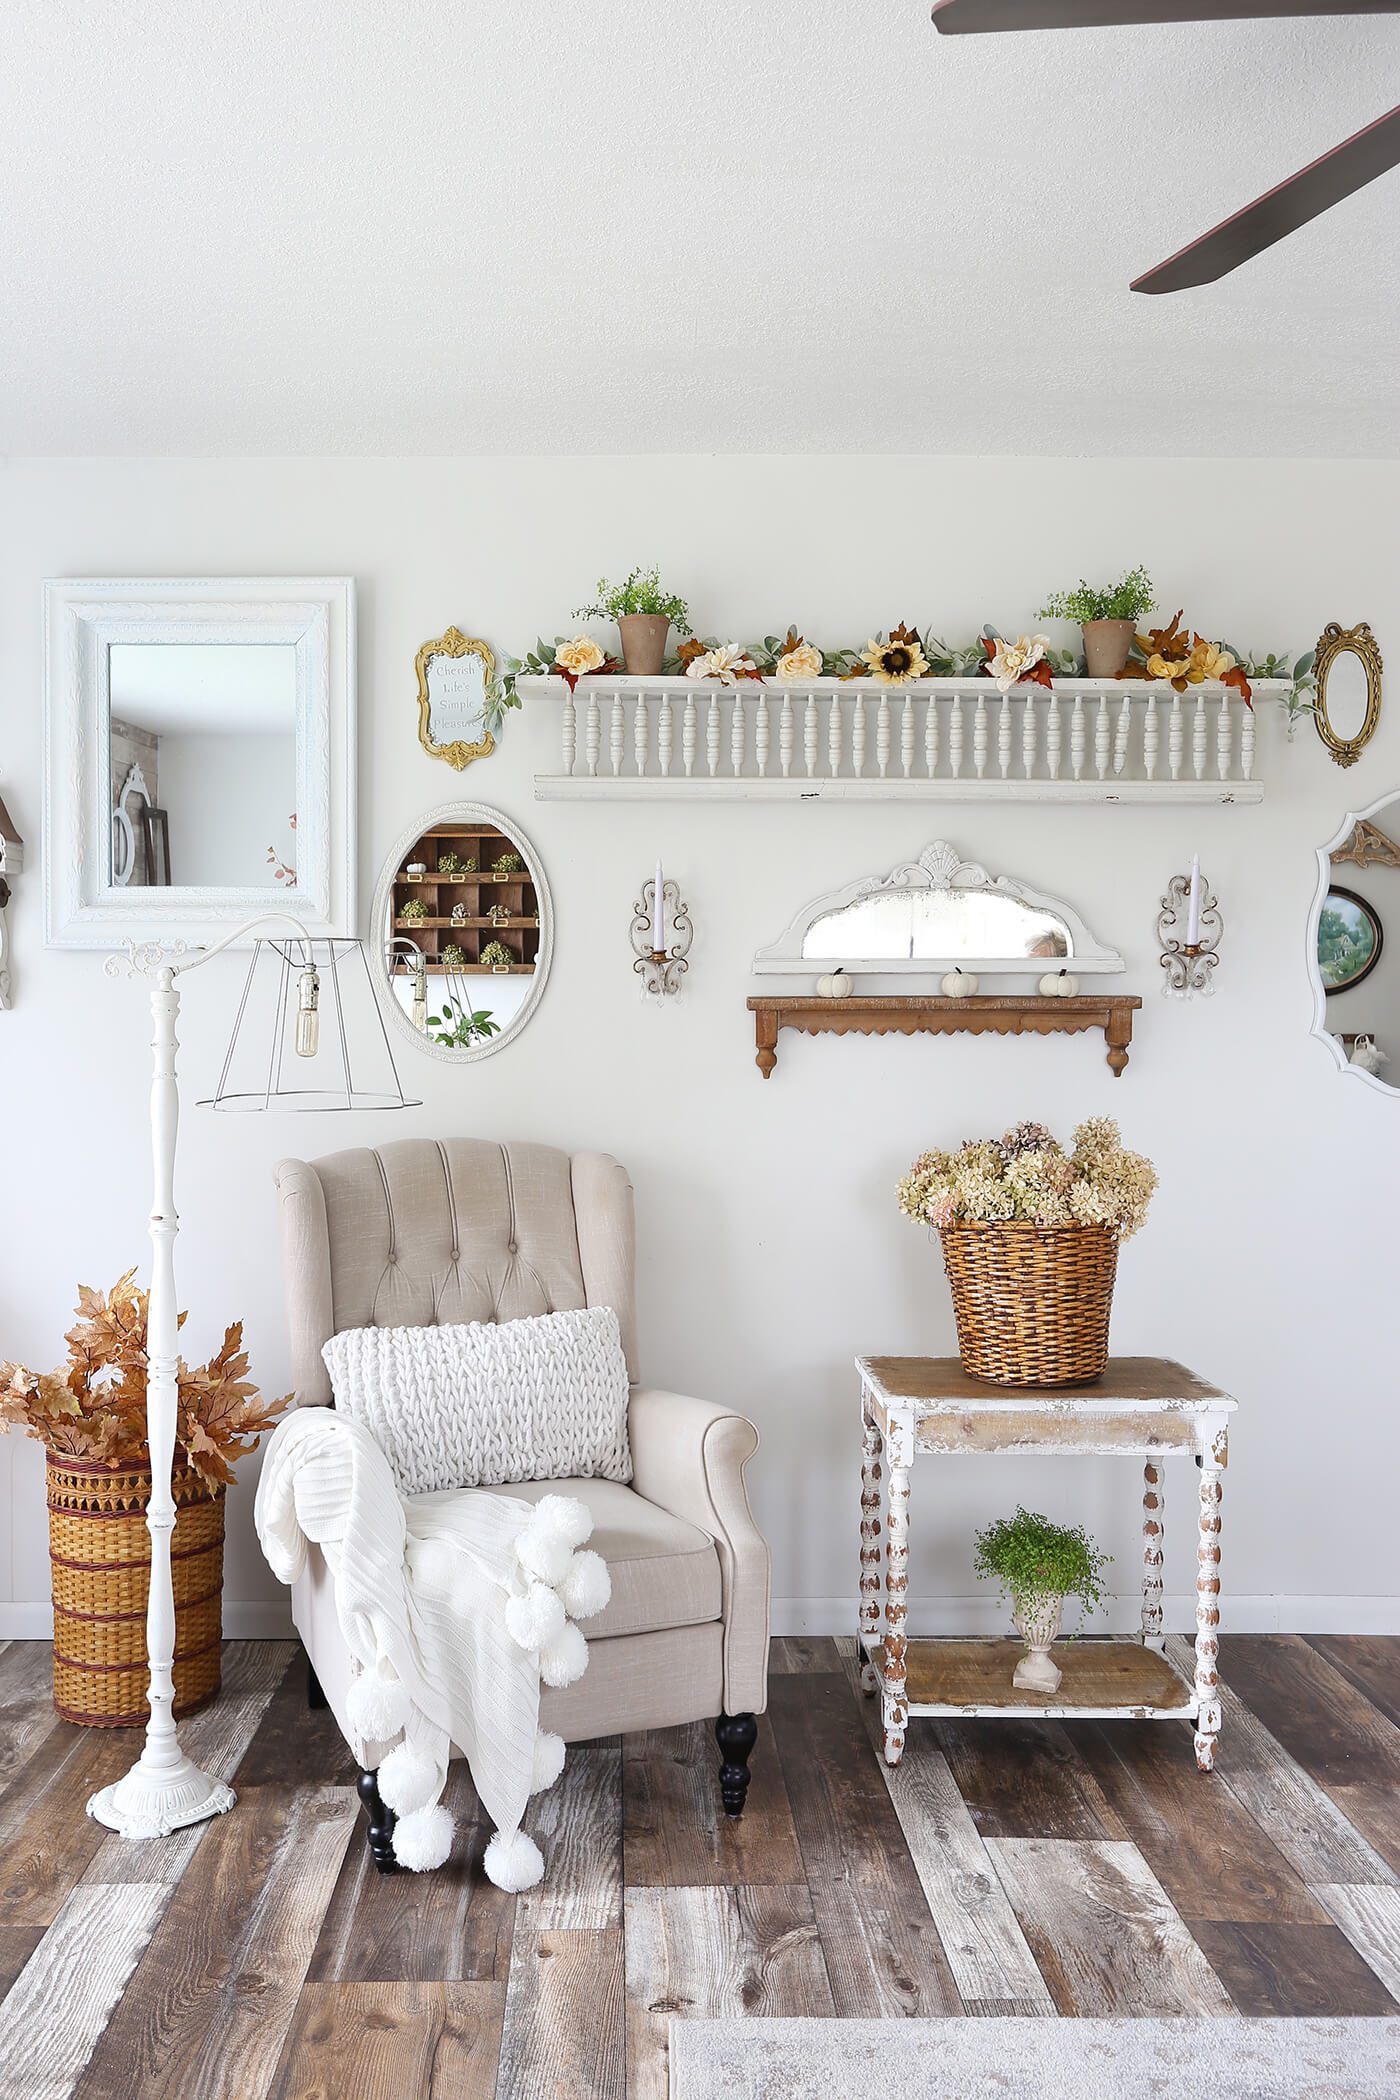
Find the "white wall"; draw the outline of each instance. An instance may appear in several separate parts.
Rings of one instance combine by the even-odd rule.
[[[507,647],[564,629],[597,575],[656,558],[708,631],[745,636],[797,624],[845,641],[903,617],[966,635],[987,619],[1020,628],[1049,588],[1141,559],[1202,627],[1262,648],[1309,646],[1327,619],[1367,619],[1396,653],[1400,467],[1368,464],[802,459],[20,462],[0,470],[0,786],[32,849],[14,912],[16,1009],[0,1018],[6,1237],[0,1292],[0,1353],[54,1362],[77,1282],[104,1283],[145,1253],[147,1029],[140,987],[105,980],[98,956],[43,952],[39,890],[40,580],[44,575],[352,573],[360,585],[361,913],[384,853],[408,822],[461,792],[497,804],[539,850],[557,901],[556,964],[541,1010],[512,1047],[460,1072],[398,1049],[421,1110],[348,1124],[184,1116],[179,1189],[181,1293],[197,1348],[240,1314],[264,1385],[288,1377],[269,1170],[280,1154],[429,1133],[517,1136],[614,1150],[637,1184],[644,1369],[650,1378],[733,1400],[761,1424],[753,1500],[774,1547],[778,1625],[849,1625],[858,1542],[853,1354],[950,1349],[953,1327],[936,1249],[894,1210],[893,1185],[916,1150],[1033,1114],[1060,1126],[1108,1110],[1159,1164],[1163,1185],[1148,1229],[1124,1252],[1114,1332],[1118,1349],[1174,1353],[1239,1394],[1241,1409],[1223,1508],[1227,1620],[1234,1625],[1400,1629],[1392,1514],[1400,1430],[1395,1384],[1393,1207],[1400,1104],[1341,1074],[1311,1036],[1304,933],[1318,845],[1353,808],[1400,784],[1400,703],[1354,772],[1335,769],[1308,726],[1288,748],[1274,709],[1261,722],[1262,807],[1189,811],[885,805],[535,805],[531,774],[554,766],[556,713],[548,701],[509,721],[499,752],[460,779],[417,744],[413,654],[451,622]],[[754,1069],[748,961],[802,901],[838,879],[888,865],[944,834],[970,855],[1067,897],[1129,963],[1124,986],[1145,995],[1126,1076],[1112,1080],[1098,1038],[782,1038],[777,1073],[765,1084]],[[1133,1468],[994,1460],[925,1467],[915,1482],[914,1623],[976,1624],[976,1599],[970,1529],[1019,1497],[1096,1528],[1131,1590],[1139,1557]],[[1185,1007],[1159,999],[1153,927],[1160,892],[1197,848],[1226,920],[1218,997]],[[628,913],[659,848],[692,905],[697,931],[685,995],[666,1013],[641,1006],[629,966]],[[11,1550],[0,1566],[0,1627],[41,1629],[48,1580],[39,1449],[0,1438]],[[249,1462],[233,1501],[227,1589],[233,1630],[273,1623],[279,1595],[251,1540]],[[182,1057],[190,1104],[220,1053],[237,962],[188,979]],[[1168,1591],[1190,1590],[1190,1468],[1170,1479]]]
[[[257,887],[274,881],[267,855],[271,847],[284,862],[295,866],[296,836],[289,819],[296,802],[296,750],[295,735],[176,732],[160,736],[161,790],[168,811],[172,877],[178,885],[218,884]]]

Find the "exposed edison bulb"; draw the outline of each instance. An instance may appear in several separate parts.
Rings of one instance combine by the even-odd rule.
[[[426,1033],[427,981],[425,967],[420,964],[415,970],[414,974],[411,1015],[413,1026],[421,1033]]]
[[[299,1056],[310,1058],[316,1056],[319,1046],[319,977],[315,968],[309,965],[301,972],[299,979],[295,1042],[295,1050]]]

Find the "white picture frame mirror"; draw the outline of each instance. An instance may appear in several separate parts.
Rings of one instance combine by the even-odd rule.
[[[292,578],[62,579],[45,583],[45,815],[43,860],[46,942],[55,948],[108,949],[126,937],[196,943],[269,907],[293,912],[314,936],[356,935],[356,664],[353,578]]]
[[[755,954],[753,969],[757,975],[813,975],[839,968],[851,975],[937,977],[954,967],[979,977],[1033,977],[1059,966],[1077,975],[1122,973],[1123,957],[1098,941],[1072,906],[1007,875],[994,876],[946,841],[934,841],[915,859],[882,874],[865,876],[814,899],[796,913],[778,939]]]

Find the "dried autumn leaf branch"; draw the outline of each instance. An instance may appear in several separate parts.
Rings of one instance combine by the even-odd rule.
[[[148,1456],[146,1418],[148,1294],[135,1284],[135,1268],[123,1274],[107,1293],[80,1286],[74,1326],[67,1333],[68,1363],[54,1374],[35,1373],[14,1362],[0,1363],[0,1425],[21,1427],[56,1453],[108,1463],[144,1462]],[[228,1326],[221,1349],[204,1365],[191,1369],[181,1358],[177,1367],[177,1447],[207,1485],[227,1485],[233,1478],[233,1465],[289,1404],[292,1396],[265,1403],[249,1378],[240,1322]]]

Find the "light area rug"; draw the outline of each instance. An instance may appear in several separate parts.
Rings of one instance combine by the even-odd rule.
[[[1016,2018],[931,2020],[675,2019],[670,2024],[670,2100],[875,2100],[882,2094],[909,2100],[1178,2100],[1183,2093],[1201,2100],[1394,2100],[1400,2093],[1400,2019],[1052,2019]]]

